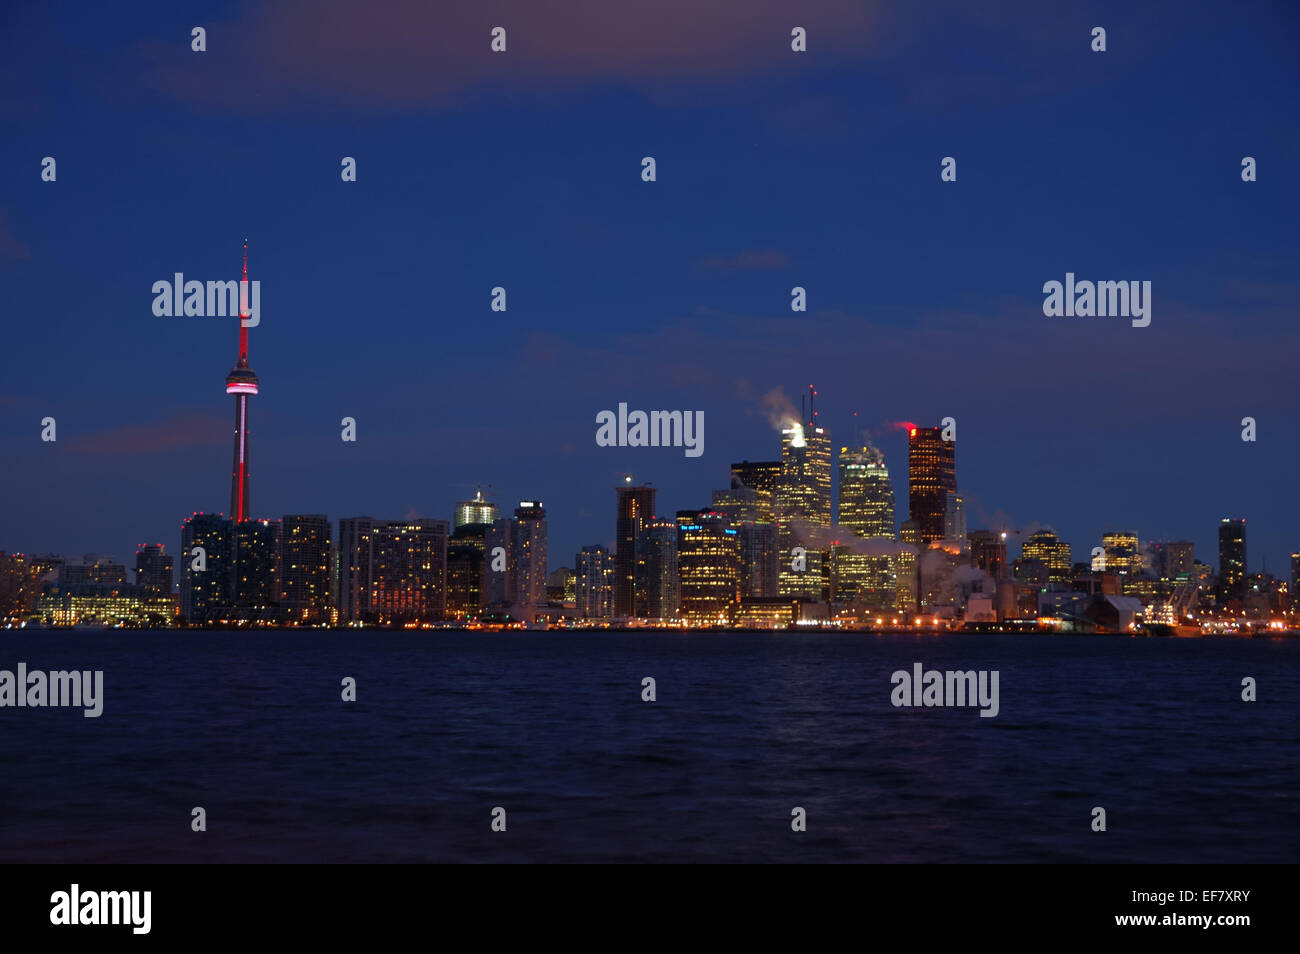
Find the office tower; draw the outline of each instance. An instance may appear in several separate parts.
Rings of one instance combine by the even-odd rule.
[[[778,461],[752,462],[748,460],[731,464],[732,489],[743,487],[754,491],[758,510],[757,519],[771,521],[775,520],[773,508],[773,495],[781,473],[782,463]]]
[[[492,526],[485,523],[466,523],[454,530],[449,541],[447,563],[447,614],[449,618],[467,620],[475,618],[485,605],[486,537]]]
[[[247,520],[233,526],[234,606],[244,609],[267,610],[279,602],[280,521]]]
[[[356,517],[340,519],[338,549],[339,577],[337,585],[339,616],[342,621],[351,622],[367,621],[372,617],[370,600],[373,577],[372,553],[371,549],[374,527],[378,521],[370,517]]]
[[[637,539],[654,515],[656,489],[647,485],[631,486],[629,476],[627,485],[616,487],[617,503],[616,514],[614,615],[619,618],[640,617],[645,615],[644,600],[636,600],[636,549]]]
[[[896,535],[894,497],[893,489],[882,451],[870,445],[857,448],[841,447],[839,461],[839,495],[838,524],[852,530],[860,537],[894,539]]]
[[[139,544],[136,552],[135,583],[148,588],[159,594],[171,595],[173,590],[174,570],[173,558],[165,553],[164,544]]]
[[[1223,518],[1219,528],[1219,585],[1220,597],[1223,602],[1246,599],[1246,528],[1244,519],[1235,519]]]
[[[821,427],[793,422],[781,430],[782,449],[780,474],[773,492],[773,509],[778,520],[799,519],[818,527],[829,527],[831,523],[831,448],[829,431]]]
[[[728,622],[739,600],[740,588],[740,562],[738,532],[727,526],[724,519],[704,512],[696,515],[693,523],[679,524],[677,555],[680,580],[681,616],[693,624]]]
[[[944,441],[941,427],[915,428],[909,430],[909,516],[918,526],[921,543],[925,545],[944,538],[945,530],[945,517],[948,511],[947,494],[955,494],[957,490],[955,475],[955,441]]]
[[[779,568],[778,595],[818,602],[826,598],[828,583],[824,551],[818,540],[818,530],[831,527],[831,453],[830,436],[825,428],[793,422],[782,429],[782,470],[773,495],[773,507],[778,525]],[[802,565],[797,552],[803,550]]]
[[[615,568],[613,557],[603,545],[584,546],[575,559],[575,600],[577,617],[589,619],[605,619],[613,617]]]
[[[481,489],[477,489],[473,500],[457,502],[453,523],[453,531],[458,530],[463,526],[477,524],[492,524],[498,517],[498,507],[484,498]]]
[[[259,380],[248,364],[248,327],[245,320],[251,316],[246,304],[250,301],[247,268],[247,241],[244,245],[243,270],[240,285],[240,313],[237,362],[226,379],[226,393],[235,395],[235,419],[234,452],[230,513],[232,523],[239,525],[251,517],[250,492],[248,397],[258,394]]]
[[[310,623],[332,623],[331,586],[332,556],[332,526],[326,515],[309,515],[284,515],[280,525],[280,604],[288,610],[288,619]]]
[[[1103,534],[1102,545],[1105,555],[1105,571],[1128,575],[1135,575],[1141,571],[1141,556],[1139,550],[1139,538],[1137,533],[1128,531],[1114,531]]]
[[[666,519],[653,519],[638,538],[638,570],[642,573],[643,585],[646,596],[646,618],[665,620],[678,618],[680,611],[680,579],[677,555],[678,537],[678,522]]]
[[[1194,564],[1194,544],[1186,541],[1177,541],[1164,543],[1164,563],[1161,575],[1170,580],[1190,579]]]
[[[1072,576],[1071,548],[1069,544],[1060,540],[1055,533],[1049,530],[1039,530],[1029,535],[1022,545],[1022,559],[1039,561],[1046,568],[1049,581],[1055,583],[1068,583]]]
[[[995,580],[1003,578],[1006,565],[1006,550],[1005,535],[990,530],[976,530],[968,535],[971,565],[980,569],[992,576]]]
[[[950,541],[967,541],[967,523],[963,497],[953,492],[945,492],[944,539]]]
[[[234,528],[230,521],[220,514],[197,513],[183,522],[180,555],[181,567],[180,578],[181,616],[191,623],[202,623],[215,618],[234,604],[233,572]]]
[[[546,604],[546,585],[548,573],[547,554],[547,526],[545,510],[542,501],[521,501],[516,509],[511,531],[510,562],[513,568],[514,598],[513,612],[517,617],[531,622],[538,609]]]
[[[377,522],[370,535],[371,581],[370,610],[379,622],[427,622],[446,618],[446,587],[448,526],[445,521],[430,519]]]

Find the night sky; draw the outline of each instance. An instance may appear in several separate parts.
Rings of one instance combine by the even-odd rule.
[[[200,4],[8,4],[0,17],[0,279],[5,311],[5,380],[0,386],[0,550],[131,556],[142,540],[178,548],[181,520],[195,510],[229,510],[233,400],[223,392],[238,338],[233,319],[154,317],[151,286],[178,271],[201,281],[238,278],[242,240],[263,296],[249,356],[263,389],[250,403],[253,513],[442,517],[481,484],[506,513],[523,497],[546,502],[552,568],[569,564],[580,545],[613,542],[615,486],[626,471],[659,487],[659,513],[706,505],[735,460],[777,458],[780,444],[762,397],[778,387],[795,403],[811,383],[836,447],[868,438],[884,450],[906,518],[906,434],[889,422],[957,420],[957,479],[972,530],[1054,527],[1082,561],[1108,528],[1195,542],[1198,558],[1216,565],[1219,518],[1247,518],[1249,569],[1281,573],[1300,540],[1296,295],[1300,180],[1300,13],[1292,3],[1055,3],[975,4],[649,0],[437,4],[268,1]],[[1152,281],[1153,321],[1044,317],[1042,285],[1070,271],[1080,279]],[[706,449],[596,447],[595,415],[622,402],[634,409],[704,410]],[[790,52],[791,27],[807,27],[809,52]],[[790,312],[792,286],[807,288],[808,313]],[[507,27],[508,52],[489,51],[494,25]],[[957,182],[940,182],[941,157],[957,158]],[[356,157],[358,182],[340,181],[341,157]],[[1242,156],[1258,159],[1258,182],[1241,181]],[[189,49],[194,25],[207,27],[207,53]],[[658,182],[641,181],[641,157],[656,157]],[[358,442],[340,441],[342,417],[357,419]],[[1242,417],[1258,419],[1258,442],[1241,441]],[[508,312],[488,308],[495,285],[507,288]],[[57,418],[58,442],[40,441],[44,416]],[[40,181],[43,156],[57,159],[57,182]],[[1107,28],[1107,52],[1089,49],[1096,25]]]

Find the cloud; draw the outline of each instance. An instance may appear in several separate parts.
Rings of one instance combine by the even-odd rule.
[[[287,105],[304,100],[405,105],[445,102],[472,88],[503,81],[524,88],[615,81],[654,86],[703,78],[737,79],[760,70],[792,66],[791,27],[805,26],[822,64],[859,55],[873,42],[874,4],[863,0],[827,0],[795,14],[783,0],[700,4],[695,0],[568,0],[561,4],[508,0],[470,4],[439,4],[421,0],[391,0],[359,4],[351,0],[272,0],[247,6],[234,22],[207,25],[208,51],[201,56],[162,42],[146,51],[155,84],[183,99],[236,110]],[[498,25],[507,30],[507,52],[491,51],[491,30]]]
[[[154,453],[186,448],[219,445],[231,441],[232,425],[226,418],[199,414],[174,416],[166,421],[151,424],[129,425],[75,437],[68,441],[68,450],[73,453],[100,456],[122,456]]]
[[[715,256],[704,259],[701,263],[703,268],[714,271],[723,271],[778,270],[787,268],[791,262],[789,256],[782,252],[774,250],[753,250],[740,252],[729,256]]]
[[[0,262],[4,262],[25,260],[30,258],[30,251],[27,245],[16,237],[9,225],[7,209],[0,207]]]

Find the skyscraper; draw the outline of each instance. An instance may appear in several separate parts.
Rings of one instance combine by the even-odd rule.
[[[170,596],[173,588],[174,570],[173,558],[165,553],[164,544],[140,544],[136,552],[135,584],[147,587],[159,594]]]
[[[1137,575],[1142,568],[1138,533],[1129,531],[1112,531],[1103,534],[1102,545],[1105,555],[1105,570],[1124,576]]]
[[[183,522],[181,550],[181,615],[190,623],[201,623],[215,618],[219,611],[231,607],[234,601],[233,572],[234,536],[232,523],[220,514],[197,513]]]
[[[778,524],[779,568],[778,595],[816,601],[825,599],[829,581],[822,547],[817,542],[817,530],[831,527],[831,447],[829,431],[816,425],[793,422],[782,429],[782,470],[773,493],[773,508]],[[802,568],[797,570],[796,548],[804,550]]]
[[[1221,601],[1226,602],[1232,600],[1243,600],[1246,595],[1246,528],[1244,519],[1235,519],[1223,518],[1219,528],[1219,586]]]
[[[330,576],[332,568],[332,527],[326,515],[285,515],[281,521],[280,546],[280,604],[288,609],[289,618],[300,622],[327,623],[332,621]]]
[[[782,469],[781,461],[769,461],[753,462],[746,460],[741,462],[731,464],[732,488],[745,487],[754,491],[756,504],[758,508],[758,519],[774,521],[773,497]]]
[[[882,452],[870,444],[857,448],[841,447],[839,462],[840,473],[838,523],[854,531],[859,537],[870,538],[880,537],[894,539],[896,534],[893,488]]]
[[[470,619],[476,616],[485,604],[486,596],[484,587],[486,560],[486,537],[491,525],[483,523],[469,523],[461,526],[452,533],[448,548],[448,587],[447,608],[449,618]]]
[[[639,602],[636,598],[636,547],[638,538],[654,516],[656,488],[646,485],[632,486],[628,477],[625,485],[616,488],[617,502],[614,564],[615,568],[614,616],[621,618],[646,616],[644,595]]]
[[[941,427],[923,428],[912,427],[909,433],[909,517],[918,525],[921,544],[925,545],[945,537],[945,517],[948,507],[947,494],[955,494],[957,489],[955,475],[955,441],[944,441]]]
[[[579,617],[590,619],[605,619],[613,616],[614,590],[614,560],[603,545],[584,546],[575,559],[575,592],[576,612]]]
[[[371,589],[370,610],[380,622],[424,622],[446,618],[446,572],[448,524],[431,518],[381,522],[374,526],[370,535]]]
[[[1163,576],[1170,580],[1190,579],[1193,571],[1194,559],[1194,544],[1186,541],[1174,541],[1164,544],[1164,557]]]
[[[453,531],[467,525],[478,524],[491,524],[497,519],[498,511],[497,505],[484,499],[481,489],[477,489],[473,500],[457,502],[453,524]]]
[[[678,537],[678,522],[666,519],[653,519],[638,538],[638,570],[642,575],[642,584],[646,597],[646,617],[652,619],[676,619],[680,612],[680,579],[677,555]]]
[[[696,515],[693,522],[678,525],[678,563],[680,578],[681,615],[687,620],[698,624],[726,622],[731,618],[739,601],[740,587],[740,561],[738,532],[727,526],[724,518],[704,512]]]
[[[1039,561],[1047,569],[1048,581],[1056,583],[1066,583],[1070,580],[1072,571],[1070,544],[1059,540],[1054,532],[1043,529],[1030,534],[1022,545],[1022,559]]]
[[[243,610],[266,611],[279,603],[280,521],[260,520],[247,520],[233,525],[234,606]],[[261,612],[251,613],[245,612],[237,615],[253,618],[265,615]]]
[[[510,560],[512,565],[515,591],[513,608],[516,616],[531,622],[537,610],[547,602],[546,592],[548,572],[546,511],[541,501],[521,501],[516,509],[512,529]]]
[[[373,580],[373,571],[371,546],[376,519],[368,517],[342,518],[339,523],[338,572],[337,596],[340,619],[349,622],[365,621],[371,617],[371,587]]]
[[[239,347],[236,364],[226,379],[226,393],[235,395],[234,460],[233,464],[230,515],[233,523],[240,524],[251,517],[250,492],[248,398],[259,393],[259,380],[248,364],[248,326],[245,320],[251,316],[248,307],[247,240],[244,244],[243,269],[240,285],[240,308]]]

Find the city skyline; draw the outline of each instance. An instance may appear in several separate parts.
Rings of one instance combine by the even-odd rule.
[[[530,20],[512,51],[494,59],[477,25],[412,9],[401,36],[422,37],[447,54],[349,58],[346,83],[324,48],[268,13],[217,3],[210,49],[191,52],[188,21],[162,3],[125,11],[85,10],[71,38],[51,10],[26,10],[0,43],[15,79],[2,95],[13,129],[0,157],[12,188],[0,213],[0,272],[10,309],[10,371],[0,397],[4,547],[13,551],[128,554],[138,539],[176,541],[176,514],[224,510],[231,421],[204,382],[229,368],[227,321],[153,315],[151,285],[176,273],[225,280],[246,237],[265,293],[256,343],[262,390],[255,403],[256,515],[365,513],[444,519],[481,484],[499,501],[545,500],[557,553],[613,543],[601,500],[630,471],[673,506],[707,501],[731,461],[772,458],[766,393],[822,389],[821,420],[841,447],[867,440],[885,452],[901,515],[906,435],[890,422],[956,420],[962,451],[960,490],[969,529],[1048,525],[1073,542],[1128,528],[1145,540],[1191,540],[1207,560],[1223,516],[1248,520],[1252,568],[1282,573],[1300,537],[1300,446],[1286,430],[1300,412],[1293,376],[1297,185],[1287,166],[1300,150],[1287,96],[1298,70],[1285,39],[1297,13],[1278,3],[1267,16],[1217,20],[1211,35],[1179,5],[1113,11],[1110,49],[1092,53],[1085,27],[1062,11],[1028,9],[990,32],[980,13],[954,5],[933,18],[893,9],[871,25],[837,7],[807,10],[808,54],[790,54],[788,13],[750,9],[743,31],[665,10],[654,41],[631,8],[597,12],[592,35],[616,36],[648,57],[582,60],[570,75],[555,30]],[[710,424],[703,458],[670,449],[596,447],[594,415],[625,401],[631,407],[700,409]],[[1042,286],[1065,275],[1152,281],[1152,323],[1043,316]],[[364,45],[376,30],[341,13],[329,27]],[[1199,69],[1208,42],[1238,68],[1223,77]],[[61,37],[59,65],[22,37]],[[645,70],[669,36],[682,58]],[[357,420],[357,443],[339,441],[341,418]],[[1258,180],[1241,181],[1242,156],[1258,159]],[[989,63],[1010,64],[1026,82],[1013,86]],[[806,289],[808,312],[790,311],[792,287]],[[641,180],[642,157],[658,158],[657,181]],[[58,420],[58,441],[39,440],[45,417]],[[940,180],[944,156],[957,158],[957,181]],[[45,156],[59,161],[56,182],[39,178]],[[356,159],[356,182],[339,179],[343,157]],[[1243,417],[1258,421],[1257,440],[1241,441]],[[492,311],[493,288],[508,291],[508,310]],[[305,72],[324,86],[311,96],[296,82]],[[1044,115],[1077,117],[1044,132]]]

